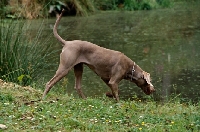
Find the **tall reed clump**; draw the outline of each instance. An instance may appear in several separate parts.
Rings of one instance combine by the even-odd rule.
[[[94,12],[95,10],[95,9],[93,1],[89,0],[72,0],[71,3],[72,1],[72,5],[74,5],[76,12],[77,15],[86,16],[87,16],[89,12]]]
[[[54,54],[55,50],[52,50],[51,46],[52,47],[50,42],[48,42],[48,39],[39,40],[39,38],[41,34],[42,28],[40,27],[36,36],[35,39],[30,41],[26,35],[27,34],[27,30],[25,27],[25,23],[24,21],[14,20],[5,20],[1,19],[0,22],[0,78],[6,81],[8,81],[18,83],[22,85],[29,85],[38,79],[42,77],[44,77],[46,69],[52,66],[54,64],[52,64],[47,60],[54,56]]]

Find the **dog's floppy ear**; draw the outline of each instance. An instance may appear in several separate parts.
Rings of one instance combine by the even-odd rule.
[[[151,83],[151,81],[150,74],[144,71],[143,72],[143,76],[146,81],[149,85],[153,86]]]

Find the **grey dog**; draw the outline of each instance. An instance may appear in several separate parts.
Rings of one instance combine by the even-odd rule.
[[[53,85],[63,78],[72,68],[74,68],[75,78],[75,88],[80,96],[80,97],[85,98],[81,88],[81,82],[83,70],[83,64],[87,65],[90,69],[94,71],[110,88],[112,92],[113,97],[118,101],[119,101],[118,89],[118,85],[121,80],[125,79],[135,83],[139,87],[144,91],[144,93],[148,95],[155,91],[154,87],[151,82],[150,74],[144,71],[133,61],[121,52],[116,51],[104,48],[89,42],[80,40],[66,41],[59,36],[57,32],[57,27],[63,13],[63,11],[57,19],[53,31],[54,35],[57,39],[57,40],[61,42],[63,46],[62,51],[60,55],[60,63],[57,71],[53,78],[46,84],[45,90],[43,94],[43,99],[53,86]]]

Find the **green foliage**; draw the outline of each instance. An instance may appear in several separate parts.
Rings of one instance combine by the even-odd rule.
[[[61,11],[63,7],[70,12],[71,11],[75,11],[77,15],[86,16],[90,13],[95,11],[96,9],[101,10],[130,10],[128,11],[137,10],[149,10],[154,9],[160,7],[170,7],[172,3],[172,1],[168,0],[50,0],[52,1],[44,0],[32,0],[28,5],[27,2],[22,1],[17,3],[16,1],[12,1],[10,5],[9,6],[7,1],[3,0],[3,1],[0,5],[0,16],[12,18],[21,17],[23,17],[31,19],[39,17],[46,17],[50,14],[47,13],[54,11],[57,12],[57,13]],[[26,8],[23,8],[24,4]],[[17,8],[14,11],[13,8]]]
[[[171,4],[170,0],[114,0],[110,1],[106,0],[98,1],[99,0],[95,1],[95,2],[97,9],[102,10],[113,10],[120,9],[132,11],[133,10],[149,10],[154,9],[160,6],[163,7],[169,7]]]
[[[161,6],[162,7],[169,7],[171,4],[170,0],[124,0],[124,9],[127,10],[149,10],[157,8]]]
[[[117,6],[119,2],[118,0],[96,0],[95,2],[94,0],[95,7],[99,10],[114,10],[118,8]]]
[[[124,9],[127,10],[148,10],[152,9],[152,8],[149,3],[143,1],[133,0],[125,0],[124,3]]]
[[[162,6],[163,7],[170,7],[171,6],[171,2],[168,0],[157,0],[158,4]]]
[[[1,0],[0,5],[0,18],[5,16],[7,11],[7,7],[5,6],[9,3],[8,2],[7,0]]]
[[[42,28],[39,29],[37,35],[34,40],[29,40],[27,35],[28,31],[25,27],[25,22],[17,20],[16,21],[12,20],[1,20],[0,23],[0,57],[1,55],[0,62],[0,78],[7,81],[14,82],[18,83],[22,85],[30,85],[34,80],[38,79],[43,76],[44,78],[44,69],[48,68],[49,67],[53,65],[48,62],[49,55],[50,56],[53,52],[51,49],[51,44],[53,43],[47,42],[48,40],[43,39],[43,41],[38,41],[41,34]]]
[[[62,11],[62,7],[66,7],[65,3],[61,2],[63,1],[56,0],[52,0],[49,4],[48,6],[50,9],[50,10],[54,11],[59,10],[57,11]]]

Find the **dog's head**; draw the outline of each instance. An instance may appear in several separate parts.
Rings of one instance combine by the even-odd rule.
[[[144,71],[137,65],[135,65],[132,70],[131,81],[135,83],[136,85],[142,89],[145,94],[149,95],[153,92],[155,91],[154,87],[151,82],[150,74]]]
[[[143,71],[141,76],[135,81],[136,85],[142,89],[145,94],[149,95],[153,92],[155,91],[154,87],[151,82],[150,74],[144,71]]]

